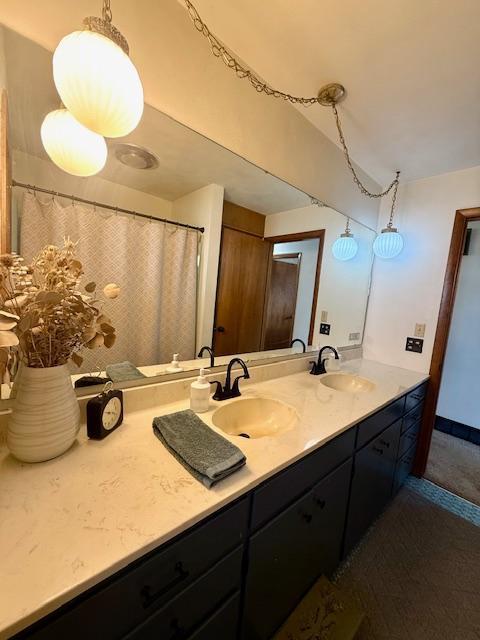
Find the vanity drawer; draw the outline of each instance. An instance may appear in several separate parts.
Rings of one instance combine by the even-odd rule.
[[[355,427],[347,431],[279,474],[269,480],[254,492],[253,498],[251,527],[254,531],[271,519],[335,468],[352,455],[354,450]]]
[[[414,407],[424,400],[427,391],[428,381],[426,381],[416,388],[407,394],[406,399],[405,411],[408,412]]]
[[[404,432],[411,428],[411,427],[422,419],[423,410],[424,404],[422,400],[417,406],[412,409],[405,415],[403,419],[402,432]]]
[[[178,595],[126,636],[123,640],[177,640],[197,637],[196,630],[200,633],[201,625],[205,625],[207,629],[218,609],[226,599],[240,589],[242,559],[243,555],[242,549],[237,549]],[[219,637],[229,638],[225,629]],[[234,626],[239,621],[233,615]],[[205,637],[199,634],[199,638]]]
[[[420,428],[422,422],[418,421],[407,430],[403,432],[401,436],[400,441],[398,456],[400,458],[412,447],[416,445]]]
[[[236,640],[237,636],[240,600],[240,595],[238,592],[228,599],[202,626],[187,639],[190,640],[213,640],[221,638],[223,640]]]
[[[401,457],[397,463],[396,468],[394,483],[394,493],[397,493],[411,472],[413,466],[415,455],[415,446],[413,446]]]
[[[244,498],[178,539],[166,544],[147,558],[132,565],[119,574],[42,621],[31,630],[27,629],[21,636],[39,640],[83,640],[88,637],[104,640],[118,639],[141,623],[192,583],[222,558],[241,544],[245,540],[248,518],[248,498]]]
[[[358,428],[357,443],[357,448],[361,448],[383,430],[403,415],[405,403],[405,396],[398,399],[378,412],[368,418],[359,424]]]

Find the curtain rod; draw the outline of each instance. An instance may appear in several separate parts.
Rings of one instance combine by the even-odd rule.
[[[39,192],[49,194],[53,196],[65,198],[74,201],[113,211],[119,213],[123,213],[150,220],[160,222],[194,230],[204,233],[205,229],[204,227],[199,227],[179,222],[169,220],[164,218],[160,218],[131,210],[102,203],[71,195],[66,194],[36,186],[18,182],[16,180],[12,180],[12,187],[20,187],[34,192]]]

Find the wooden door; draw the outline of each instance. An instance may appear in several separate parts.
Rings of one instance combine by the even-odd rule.
[[[292,339],[295,317],[300,266],[298,256],[295,254],[296,262],[285,261],[286,256],[273,257],[267,293],[267,299],[265,317],[263,350],[289,348]]]
[[[222,235],[213,342],[215,354],[219,356],[259,351],[261,347],[262,326],[266,283],[271,245],[259,237],[223,226]]]

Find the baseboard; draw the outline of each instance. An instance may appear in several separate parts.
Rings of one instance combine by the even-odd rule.
[[[435,419],[435,429],[461,439],[472,443],[476,445],[480,445],[480,430],[464,424],[437,415]]]

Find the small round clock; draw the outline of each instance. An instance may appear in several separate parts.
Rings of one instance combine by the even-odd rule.
[[[123,422],[123,395],[122,391],[113,389],[113,382],[108,382],[105,386],[103,392],[99,395],[89,400],[87,404],[87,433],[89,438],[96,439],[102,439],[114,431]]]

